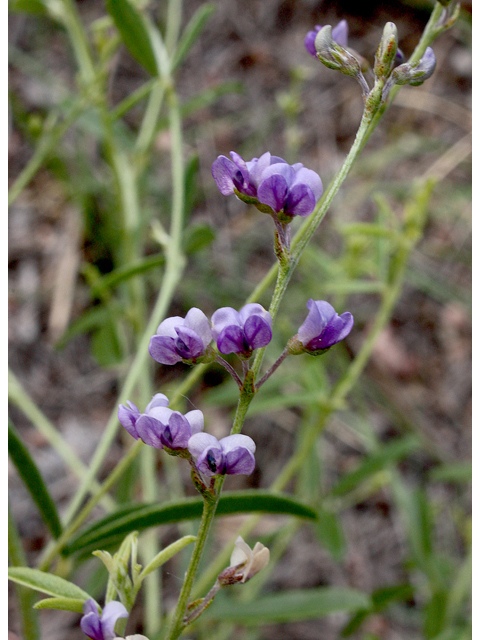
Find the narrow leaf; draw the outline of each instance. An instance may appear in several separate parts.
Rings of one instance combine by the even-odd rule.
[[[420,447],[418,439],[414,436],[409,436],[383,446],[380,450],[367,457],[354,471],[344,476],[334,488],[331,492],[331,496],[339,496],[344,495],[355,488],[369,476],[381,470],[389,464],[397,461],[405,457]]]
[[[143,580],[146,576],[164,564],[186,546],[192,543],[196,540],[196,536],[191,535],[187,535],[178,540],[167,547],[156,555],[143,570],[140,575],[139,578]]]
[[[152,75],[158,75],[156,60],[150,40],[149,34],[145,24],[143,16],[136,10],[129,0],[107,0],[106,3],[107,10],[112,17],[125,45],[132,56]]]
[[[336,561],[341,561],[345,552],[345,542],[342,525],[337,515],[331,511],[323,509],[318,510],[318,521],[315,525],[315,530],[318,537],[325,547]]]
[[[55,598],[49,598],[43,599],[36,603],[34,606],[35,609],[53,609],[71,611],[79,613],[83,613],[83,608],[84,600],[82,599],[59,597]]]
[[[217,9],[213,3],[206,3],[201,6],[194,14],[187,25],[181,37],[173,59],[172,68],[175,69],[181,62],[191,48],[203,29],[210,15]]]
[[[362,608],[370,608],[370,598],[362,592],[352,589],[336,587],[320,587],[306,590],[292,590],[260,597],[253,601],[243,602],[229,598],[218,598],[205,613],[203,617],[224,622],[230,622],[245,625],[256,625],[318,619],[337,612],[352,612]]]
[[[27,13],[35,15],[45,15],[48,13],[45,4],[40,0],[10,0],[8,7],[9,11],[13,13]]]
[[[146,504],[127,507],[107,516],[89,528],[64,548],[63,554],[68,555],[85,548],[105,548],[105,544],[131,531],[136,530],[140,531],[150,527],[192,519],[197,519],[201,517],[204,501],[200,498],[188,498],[163,504]],[[244,513],[259,512],[288,515],[316,520],[318,516],[314,510],[288,496],[254,490],[241,492],[225,493],[220,497],[216,515],[230,515],[236,513]]]
[[[8,446],[10,458],[16,467],[20,476],[25,484],[40,512],[41,516],[54,538],[58,538],[62,532],[62,526],[54,503],[40,473],[27,448],[23,442],[18,432],[11,421],[9,419],[8,428]]]
[[[39,570],[26,567],[10,567],[8,573],[9,579],[18,584],[29,587],[37,591],[51,595],[55,597],[79,599],[84,601],[92,597],[76,585],[60,577]]]
[[[432,469],[429,473],[429,478],[431,481],[450,482],[455,483],[470,482],[472,479],[472,466],[471,462],[461,462],[459,463],[443,464]]]

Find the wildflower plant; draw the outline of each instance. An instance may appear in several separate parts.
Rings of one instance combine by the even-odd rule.
[[[300,157],[293,165],[271,152],[259,148],[257,157],[245,161],[236,150],[212,159],[211,174],[222,197],[234,197],[273,219],[271,239],[273,267],[241,308],[222,307],[210,314],[194,306],[183,315],[168,316],[174,294],[188,273],[182,246],[185,187],[181,111],[173,74],[212,8],[201,8],[180,38],[175,13],[178,4],[172,1],[165,34],[136,2],[108,2],[108,30],[102,22],[96,25],[99,50],[95,56],[73,2],[39,4],[66,28],[77,58],[82,100],[91,99],[105,124],[105,138],[123,209],[129,257],[139,250],[133,239],[140,230],[140,216],[135,217],[140,179],[157,128],[162,102],[166,101],[171,135],[172,173],[172,223],[169,231],[153,224],[153,234],[163,250],[164,273],[161,289],[149,320],[134,315],[143,307],[144,289],[132,285],[130,312],[142,327],[117,405],[66,516],[54,526],[53,541],[43,552],[36,569],[15,565],[10,571],[12,581],[50,595],[36,607],[67,609],[81,613],[80,628],[91,640],[147,639],[142,635],[125,635],[139,590],[145,588],[146,632],[149,638],[176,639],[208,610],[220,589],[253,589],[269,576],[270,550],[252,534],[256,520],[252,517],[199,576],[199,566],[217,514],[265,511],[315,520],[322,519],[323,507],[282,493],[301,470],[326,420],[343,402],[360,375],[398,299],[408,259],[423,230],[426,206],[434,181],[420,181],[409,202],[391,252],[389,277],[378,313],[367,336],[354,336],[360,347],[322,407],[322,417],[305,431],[301,443],[269,491],[222,493],[226,475],[250,476],[255,471],[257,446],[253,438],[243,432],[248,410],[264,383],[275,375],[285,361],[325,354],[357,331],[351,311],[317,298],[305,301],[309,313],[301,324],[302,308],[287,310],[291,321],[300,324],[269,368],[264,367],[265,350],[282,335],[276,333],[276,319],[292,275],[351,168],[401,85],[417,86],[427,80],[435,71],[434,39],[454,23],[459,11],[446,1],[436,3],[417,48],[405,63],[398,47],[397,28],[391,21],[386,24],[371,65],[348,45],[348,25],[344,19],[335,26],[315,26],[305,37],[305,50],[327,67],[356,79],[361,86],[364,110],[354,143],[334,179],[325,189],[315,168],[303,166]],[[136,99],[110,110],[106,105],[105,74],[120,40],[153,77],[146,93],[149,97],[147,112],[133,150],[120,148],[112,124]],[[212,362],[221,365],[238,386],[237,404],[229,435],[218,439],[202,410],[180,411],[182,401]],[[109,574],[101,607],[91,595],[65,578],[61,558],[93,552]],[[154,480],[156,468],[155,449],[159,450],[161,465],[187,465],[197,497],[180,499],[166,505],[159,503]],[[175,608],[164,613],[160,608],[160,585],[156,570],[192,543],[194,547],[183,575]],[[125,473],[137,457],[141,460],[145,503],[126,508],[112,507],[108,491]],[[187,535],[161,550],[153,536],[138,539],[137,531],[192,518],[201,518],[195,536]],[[175,391],[161,383],[161,390],[152,396],[148,367],[155,362],[164,368],[185,365],[192,368]],[[105,480],[95,481],[118,430],[119,422],[132,445]],[[347,611],[370,610],[371,600],[345,589],[343,605]],[[98,522],[86,522],[100,502],[110,512]],[[269,305],[260,305],[272,280],[276,279]],[[46,498],[42,504],[42,514],[55,509]],[[28,606],[21,611],[26,625],[32,620]],[[14,183],[11,198],[17,197],[21,184]],[[27,460],[19,444],[16,459]],[[243,537],[254,540],[252,549]],[[109,33],[114,24],[118,36]],[[12,427],[12,443],[18,437]],[[35,640],[34,632],[25,639]]]

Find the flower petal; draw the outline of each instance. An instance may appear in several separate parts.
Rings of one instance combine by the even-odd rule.
[[[185,416],[190,425],[192,435],[203,431],[204,425],[204,416],[201,410],[193,410],[186,413]]]
[[[232,195],[234,192],[234,188],[233,177],[238,170],[235,164],[230,160],[224,156],[219,156],[212,164],[211,172],[218,188],[223,195]]]
[[[291,189],[298,184],[303,184],[309,187],[312,191],[316,201],[319,199],[323,192],[323,185],[321,180],[318,174],[314,171],[306,168],[302,166],[296,173],[294,180],[291,185]]]
[[[196,332],[203,342],[203,347],[206,348],[212,340],[212,334],[209,320],[206,316],[200,309],[193,307],[188,312],[185,317],[185,326]]]
[[[179,412],[173,410],[168,425],[163,430],[160,435],[163,445],[173,449],[185,449],[192,434],[190,424],[186,418]]]
[[[204,345],[202,340],[196,332],[186,326],[181,326],[176,328],[178,336],[175,342],[175,348],[178,355],[187,360],[199,357],[204,353]]]
[[[97,610],[97,613],[91,612],[83,616],[80,621],[80,626],[82,630],[87,636],[93,640],[104,640],[104,636],[102,630],[102,626],[100,621],[100,617]]]
[[[177,316],[167,318],[161,322],[157,329],[156,334],[160,336],[168,336],[175,339],[177,335],[176,329],[178,326],[182,326],[185,322],[184,318]]]
[[[326,349],[343,340],[351,331],[354,322],[352,314],[347,311],[340,316],[337,315],[331,319],[319,338],[313,340],[307,345],[308,349],[314,350],[319,349]]]
[[[305,38],[304,43],[305,47],[310,55],[316,57],[315,40],[317,34],[321,27],[317,25],[314,30],[308,32]]]
[[[150,339],[149,348],[149,352],[152,358],[161,364],[172,365],[182,360],[181,356],[179,356],[175,347],[175,341],[172,337],[155,335]]]
[[[293,216],[297,215],[303,217],[305,217],[311,214],[315,206],[315,198],[311,189],[306,184],[297,184],[290,189],[284,208],[285,213]]]
[[[332,30],[331,34],[334,41],[341,46],[345,48],[348,46],[348,24],[346,20],[341,20]]]
[[[253,454],[247,449],[243,447],[238,447],[224,454],[224,459],[225,473],[233,475],[250,475],[253,471],[255,467],[255,459]]]
[[[268,345],[272,338],[272,331],[268,322],[260,316],[255,315],[250,317],[249,317],[245,323],[244,330],[245,335],[248,346],[252,349],[262,348]]]
[[[256,447],[255,443],[252,438],[243,434],[234,434],[222,438],[219,442],[222,450],[226,453],[238,447],[242,447],[247,449],[253,454],[255,453]]]
[[[217,346],[221,354],[240,353],[248,351],[248,345],[245,344],[245,337],[243,329],[240,327],[235,325],[231,325],[223,329],[217,340]]]
[[[136,422],[140,416],[140,412],[136,406],[132,403],[128,402],[130,407],[120,404],[118,408],[118,418],[120,423],[127,431],[130,435],[136,439],[138,439],[138,434],[136,428]]]
[[[226,327],[232,325],[242,326],[240,315],[236,310],[230,307],[223,307],[214,312],[211,319],[212,325],[212,334],[215,340],[217,340],[220,333]]]
[[[118,619],[128,617],[128,612],[123,604],[117,601],[111,601],[105,606],[101,615],[101,621],[104,640],[112,640],[116,636],[114,629],[116,623]]]
[[[241,325],[242,327],[248,318],[254,315],[259,316],[265,320],[271,328],[272,324],[272,320],[271,316],[269,312],[265,310],[263,306],[257,303],[250,303],[241,308],[239,313],[241,321]]]
[[[149,413],[150,409],[157,407],[168,407],[169,403],[168,399],[165,395],[161,393],[156,393],[153,397],[147,406],[144,413]]]
[[[222,450],[219,448],[206,448],[199,456],[196,462],[197,469],[203,474],[209,477],[225,473],[224,456]]]
[[[205,449],[212,448],[217,448],[221,450],[221,446],[218,440],[212,435],[204,432],[200,432],[193,435],[189,440],[188,445],[188,449],[194,458],[198,458]]]
[[[298,337],[301,343],[305,346],[312,340],[321,334],[330,320],[334,317],[336,313],[333,307],[327,301],[315,301],[312,299],[308,299],[307,306],[309,313],[306,319],[299,329],[298,332]]]
[[[160,449],[164,447],[161,439],[161,435],[165,427],[165,425],[158,420],[144,414],[137,420],[136,426],[138,435],[145,444]]]

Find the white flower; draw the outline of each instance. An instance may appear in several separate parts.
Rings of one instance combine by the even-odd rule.
[[[235,568],[235,576],[242,575],[241,582],[245,582],[254,576],[268,564],[270,555],[269,549],[259,542],[257,542],[252,550],[242,537],[238,535],[230,560],[230,567]]]
[[[113,639],[115,640],[147,640],[149,639],[140,634],[136,634],[134,635],[128,636],[124,639],[125,638],[117,637]]]

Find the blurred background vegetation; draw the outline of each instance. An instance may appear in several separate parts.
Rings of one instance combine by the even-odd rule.
[[[268,488],[283,469],[309,421],[315,421],[332,388],[359,349],[377,309],[395,233],[414,180],[433,171],[442,176],[429,201],[425,234],[411,255],[402,294],[358,385],[338,412],[326,422],[308,463],[290,489],[319,507],[323,515],[316,528],[294,523],[264,516],[255,533],[279,558],[263,588],[266,593],[323,586],[351,587],[372,595],[369,606],[319,619],[319,614],[286,620],[274,615],[260,628],[251,604],[252,627],[231,627],[247,619],[248,605],[235,616],[214,612],[201,625],[198,637],[212,637],[211,620],[226,620],[213,637],[335,640],[342,635],[365,640],[429,639],[456,640],[470,638],[471,520],[471,319],[471,4],[463,2],[459,22],[434,43],[438,71],[422,87],[404,87],[367,145],[300,262],[281,307],[267,360],[272,362],[305,317],[307,298],[328,299],[338,311],[351,310],[356,324],[348,339],[321,358],[293,358],[267,383],[252,406],[244,431],[257,442],[257,468],[251,478],[229,478],[228,488]],[[10,175],[13,194],[9,220],[9,340],[11,369],[28,394],[87,465],[110,416],[164,275],[163,229],[168,229],[172,205],[171,136],[167,107],[152,98],[150,72],[132,56],[101,2],[74,2],[100,67],[99,92],[79,72],[65,29],[49,16],[42,1],[15,0],[10,3]],[[174,73],[183,119],[185,226],[182,244],[188,262],[167,315],[183,315],[194,305],[209,315],[220,306],[240,307],[274,262],[271,220],[234,199],[220,196],[209,171],[216,156],[234,150],[247,159],[268,151],[316,170],[326,186],[342,163],[358,128],[363,106],[357,83],[325,68],[305,51],[302,40],[313,26],[348,19],[351,46],[371,61],[386,20],[397,23],[400,47],[408,57],[418,41],[433,4],[426,0],[358,3],[315,0],[220,1],[210,4],[185,0],[177,31],[200,14],[202,31]],[[16,405],[10,414],[62,512],[75,492],[77,479],[44,434]],[[226,435],[237,391],[222,369],[212,366],[189,394],[183,408],[202,408],[212,434]],[[49,534],[13,466],[10,473],[11,509],[29,561],[34,563]],[[42,633],[51,640],[82,637],[75,614],[48,611],[41,616]],[[183,364],[170,369],[148,363],[144,376],[152,380],[150,391],[168,393],[189,371]],[[188,473],[158,457],[159,499],[175,495]],[[135,500],[138,469],[134,465],[115,490],[118,503]],[[235,534],[245,517],[219,518],[212,549]],[[174,565],[163,576],[165,607],[174,603],[182,568]],[[148,11],[163,33],[168,22],[175,41],[175,16],[167,16],[167,3],[151,2]],[[120,433],[108,453],[101,475],[109,474],[129,441]],[[20,637],[15,599],[11,599],[11,638]],[[178,530],[172,526],[159,529],[162,546],[175,538]],[[239,597],[246,603],[256,595],[253,581]],[[87,564],[76,575],[85,581],[95,565]],[[100,598],[106,577],[95,574],[98,592]],[[378,225],[391,230],[391,235],[378,233]],[[133,616],[141,630],[141,610]]]

